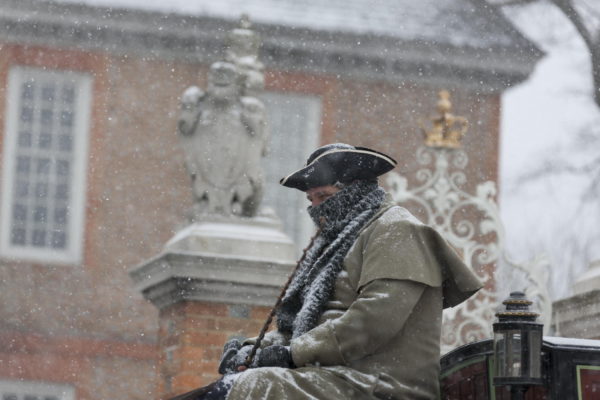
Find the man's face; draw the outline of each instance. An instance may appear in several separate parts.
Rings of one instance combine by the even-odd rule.
[[[336,192],[342,190],[332,185],[327,185],[325,186],[321,186],[308,189],[306,192],[307,199],[310,201],[313,207],[317,206],[334,195]]]

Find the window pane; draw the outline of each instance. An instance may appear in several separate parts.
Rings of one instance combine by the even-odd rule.
[[[72,136],[68,134],[61,134],[59,137],[59,150],[64,151],[71,151],[72,147]]]
[[[17,173],[28,174],[30,170],[30,158],[26,156],[19,156],[17,159]]]
[[[34,89],[33,84],[28,82],[29,83],[24,83],[21,88],[22,99],[25,100],[32,100],[34,97]]]
[[[45,247],[46,245],[46,231],[38,229],[33,230],[32,241],[32,245],[38,247]]]
[[[68,111],[63,111],[61,114],[61,126],[66,127],[71,127],[73,122],[73,116],[72,112]]]
[[[36,198],[41,199],[43,199],[47,197],[48,193],[48,184],[44,182],[42,182],[36,184],[35,194]]]
[[[27,197],[29,192],[29,185],[27,181],[23,181],[19,180],[16,183],[15,197],[20,198]]]
[[[26,233],[25,229],[13,227],[11,234],[11,244],[16,245],[20,245],[22,246],[26,244]]]
[[[47,218],[47,208],[45,207],[36,207],[34,213],[34,222],[41,223],[42,223],[46,222]]]
[[[62,101],[65,103],[73,103],[75,96],[75,90],[73,86],[65,86],[64,88],[63,86],[62,97]]]
[[[67,220],[67,209],[65,208],[56,208],[54,214],[54,223],[63,225],[66,224]]]
[[[51,147],[52,137],[50,134],[46,133],[41,133],[39,139],[39,147],[43,149],[48,149]]]
[[[56,199],[61,200],[67,200],[68,198],[68,185],[64,184],[58,184],[56,187]]]
[[[70,386],[58,384],[36,381],[29,381],[22,379],[8,380],[0,379],[0,400],[75,400],[74,392],[74,388]]]
[[[59,160],[58,162],[57,160],[57,165],[56,174],[61,177],[67,177],[69,174],[69,165],[70,165],[69,161],[65,160]]]
[[[66,233],[57,231],[52,233],[52,247],[55,248],[59,249],[66,248]]]
[[[48,125],[52,123],[53,114],[52,110],[48,109],[43,109],[41,112],[41,121],[43,125]]]
[[[32,141],[32,136],[30,132],[26,131],[22,131],[19,133],[18,144],[20,147],[24,147],[26,148],[31,147]]]
[[[50,102],[54,102],[55,92],[55,87],[53,86],[47,86],[42,88],[42,100]]]
[[[15,204],[13,207],[13,219],[17,221],[24,221],[26,220],[27,212],[27,208],[25,205],[21,204]]]
[[[42,158],[37,160],[37,166],[36,171],[38,175],[46,175],[49,173],[50,169],[50,159],[46,158]]]
[[[33,110],[32,108],[24,107],[21,111],[21,121],[25,123],[29,123],[33,121]]]

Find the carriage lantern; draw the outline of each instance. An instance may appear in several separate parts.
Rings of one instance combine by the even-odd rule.
[[[541,351],[543,331],[543,324],[536,322],[538,314],[529,310],[532,302],[528,300],[523,292],[512,292],[509,297],[503,302],[505,309],[495,314],[499,320],[493,324],[495,367],[494,386],[511,386],[511,399],[522,399],[529,386],[542,384],[541,359]]]

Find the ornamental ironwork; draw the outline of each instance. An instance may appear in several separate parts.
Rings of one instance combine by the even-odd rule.
[[[466,263],[485,285],[475,296],[458,306],[445,310],[442,331],[442,353],[467,343],[491,337],[495,311],[498,304],[496,290],[495,272],[499,263],[525,275],[525,291],[528,297],[535,301],[545,325],[550,327],[551,303],[546,287],[547,270],[540,258],[528,263],[517,264],[509,260],[503,251],[505,234],[496,201],[497,189],[494,181],[485,181],[476,185],[468,185],[465,170],[469,160],[466,152],[460,148],[459,138],[466,133],[466,120],[462,117],[451,116],[454,121],[461,121],[459,130],[450,136],[438,135],[442,126],[450,126],[444,122],[451,105],[446,91],[440,97],[443,107],[438,104],[438,111],[443,115],[432,119],[435,132],[433,136],[424,127],[425,145],[417,149],[416,160],[420,167],[416,173],[416,186],[409,189],[409,181],[406,177],[393,172],[388,175],[386,183],[394,200],[417,214],[423,222],[438,230],[462,256]],[[474,187],[474,193],[468,192],[467,186]],[[445,138],[453,138],[448,143]]]

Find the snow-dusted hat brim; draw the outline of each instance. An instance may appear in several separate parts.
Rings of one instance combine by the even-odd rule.
[[[302,191],[321,186],[331,185],[337,182],[348,183],[359,180],[371,180],[393,169],[398,164],[394,159],[382,153],[363,147],[356,147],[352,148],[334,148],[319,155],[302,168],[292,173],[279,181],[284,186],[298,189]]]

